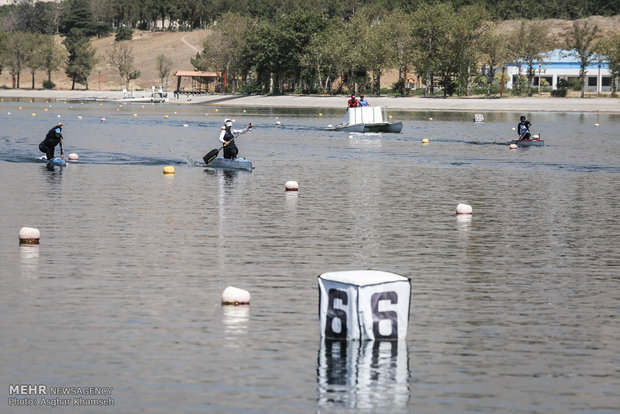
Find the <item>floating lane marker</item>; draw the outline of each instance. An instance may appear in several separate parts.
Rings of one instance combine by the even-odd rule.
[[[71,161],[78,161],[78,157],[79,158],[77,153],[70,153],[68,156],[68,160]]]
[[[40,232],[37,228],[23,227],[20,229],[19,236],[20,244],[39,244]]]
[[[287,181],[285,184],[285,191],[298,191],[298,183],[295,181]]]
[[[422,144],[427,144],[429,143],[429,139],[428,138],[424,138],[423,140],[422,138]]]
[[[230,286],[223,291],[221,299],[223,305],[234,305],[236,306],[241,305],[249,305],[251,297],[249,292],[245,290]]]
[[[461,203],[457,205],[456,210],[456,214],[467,214],[471,215],[473,211],[472,206],[467,204],[466,204]]]
[[[175,172],[175,170],[173,166],[167,166],[163,168],[163,173],[166,174],[174,174]]]

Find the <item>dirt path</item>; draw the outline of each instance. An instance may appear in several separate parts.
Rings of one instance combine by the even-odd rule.
[[[195,51],[199,53],[202,51],[196,47],[188,42],[186,39],[186,35],[183,35],[181,39],[184,44],[185,44]]]

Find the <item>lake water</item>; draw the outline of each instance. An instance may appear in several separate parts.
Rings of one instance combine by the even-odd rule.
[[[405,123],[401,134],[351,134],[322,130],[340,121],[342,110],[238,109],[210,106],[84,104],[53,102],[0,102],[0,210],[0,350],[2,413],[47,413],[40,400],[64,395],[13,395],[12,384],[104,388],[104,395],[79,394],[84,398],[112,398],[113,407],[55,407],[54,413],[559,413],[618,413],[620,402],[620,114],[526,113],[547,145],[541,148],[509,150],[505,142],[516,137],[517,113],[485,113],[485,123],[472,123],[473,113],[393,112],[393,119]],[[411,305],[406,342],[333,342],[320,340],[317,277],[324,272],[357,269],[386,270],[411,278]],[[218,145],[219,128],[225,117],[234,117],[239,128],[252,121],[254,130],[238,139],[239,154],[254,161],[252,173],[205,169],[201,157]],[[80,161],[58,170],[34,162],[42,136],[59,120],[64,121],[65,153],[77,152]],[[251,306],[227,307],[220,304],[221,293],[228,285],[246,289],[252,294]],[[41,230],[40,246],[19,245],[18,232],[24,226]],[[472,204],[474,214],[465,218],[454,215],[457,203]],[[15,406],[15,397],[37,400],[37,407]],[[298,193],[283,191],[287,180],[299,182]],[[176,168],[174,176],[161,173],[168,164]]]

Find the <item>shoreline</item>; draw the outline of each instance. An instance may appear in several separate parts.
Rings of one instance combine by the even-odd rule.
[[[478,98],[463,97],[442,98],[369,96],[371,106],[384,106],[391,110],[420,112],[429,111],[469,112],[560,112],[605,113],[620,113],[620,99],[608,97],[585,98],[573,97],[566,98],[532,97]],[[175,98],[173,93],[169,93],[170,99],[169,104],[212,105],[236,107],[307,108],[346,108],[347,96],[280,95],[276,96],[254,95],[199,95],[189,96],[185,95]],[[52,90],[0,89],[0,98],[21,99],[35,99],[76,100],[97,98],[110,99],[119,99],[122,95],[121,91],[70,90]],[[136,92],[136,96],[149,96],[149,91]]]

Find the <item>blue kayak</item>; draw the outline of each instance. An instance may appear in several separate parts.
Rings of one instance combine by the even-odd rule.
[[[233,159],[226,159],[222,157],[217,157],[207,164],[207,167],[226,169],[232,169],[241,170],[252,171],[252,162],[246,159],[241,157]]]
[[[51,165],[60,166],[65,166],[67,165],[66,161],[62,158],[60,157],[56,157],[51,160],[48,160],[45,155],[38,157],[34,160],[41,162],[45,162]]]

